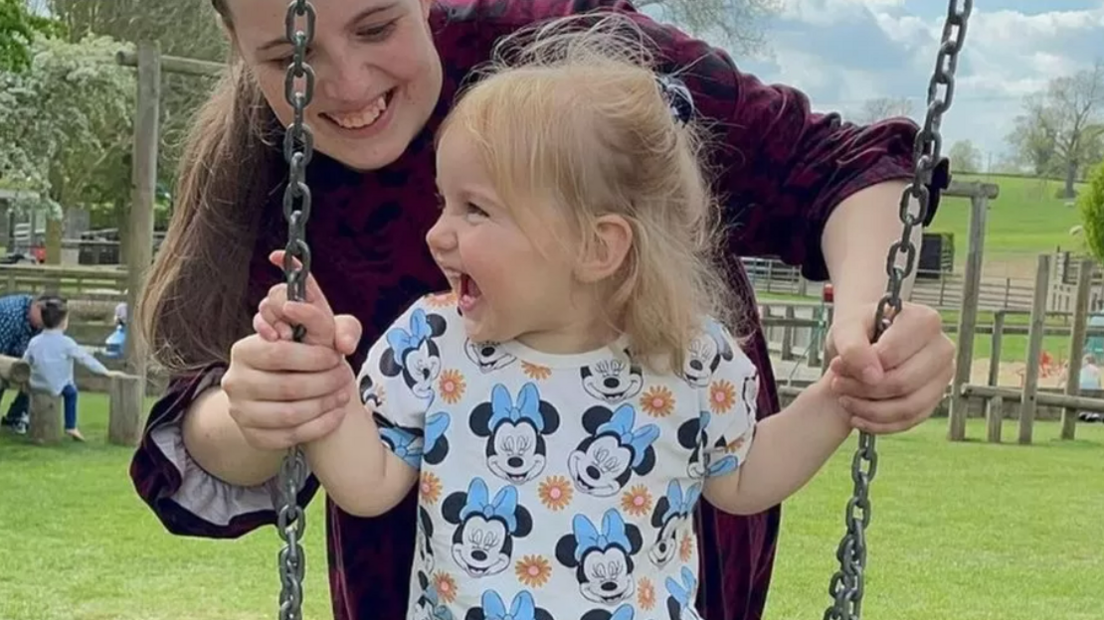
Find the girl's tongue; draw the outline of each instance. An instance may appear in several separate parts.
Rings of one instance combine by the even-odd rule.
[[[481,292],[478,285],[466,274],[461,276],[459,306],[461,311],[470,311],[481,296]]]

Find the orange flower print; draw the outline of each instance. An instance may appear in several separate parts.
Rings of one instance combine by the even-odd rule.
[[[523,361],[522,366],[524,373],[529,377],[536,380],[540,380],[547,379],[551,374],[551,369],[547,367],[529,363]]]
[[[655,605],[655,590],[651,581],[647,578],[640,578],[638,585],[638,604],[641,609],[645,611],[650,611]]]
[[[679,547],[679,557],[684,562],[689,562],[693,555],[694,541],[689,532],[684,532]]]
[[[724,451],[730,454],[737,452],[744,444],[746,440],[745,436],[741,435],[734,440],[730,442],[725,446]]]
[[[736,396],[734,387],[728,380],[720,380],[710,385],[710,405],[713,413],[720,414],[726,413],[731,410],[735,403]]]
[[[635,516],[642,516],[651,511],[653,498],[645,485],[636,485],[622,495],[622,508],[625,512]]]
[[[573,496],[573,489],[568,479],[562,476],[551,476],[542,481],[538,488],[538,492],[540,499],[544,506],[553,511],[560,511],[570,504]]]
[[[450,404],[455,404],[462,397],[466,387],[465,381],[462,375],[458,370],[452,369],[446,369],[441,373],[438,385],[440,398]]]
[[[423,471],[420,477],[420,493],[423,500],[429,504],[435,504],[439,498],[442,490],[442,485],[440,480],[433,472]]]
[[[441,308],[449,307],[455,305],[457,300],[454,292],[450,291],[446,291],[443,292],[426,295],[426,302],[430,307]]]
[[[664,386],[654,386],[650,388],[641,396],[640,401],[641,408],[649,415],[653,417],[660,418],[670,415],[674,408],[675,404],[674,397],[670,389]]]
[[[515,566],[515,571],[519,581],[530,587],[541,587],[547,582],[551,575],[551,566],[549,561],[542,556],[532,555],[527,555],[517,562]]]
[[[439,571],[434,577],[434,584],[436,588],[438,596],[441,602],[447,603],[451,603],[457,598],[457,585],[456,580],[450,575]]]

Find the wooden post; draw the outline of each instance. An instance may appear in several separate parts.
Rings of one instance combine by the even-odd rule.
[[[1029,332],[1029,340],[1019,420],[1019,444],[1031,444],[1037,405],[1037,392],[1046,315],[1050,269],[1050,254],[1039,254]]]
[[[143,410],[142,383],[139,377],[128,375],[115,375],[110,378],[110,406],[108,439],[109,443],[128,446],[136,446],[140,439],[143,421]]]
[[[1003,407],[1004,399],[999,396],[986,399],[987,440],[990,443],[1001,443],[1002,435]]]
[[[782,331],[781,352],[780,360],[791,361],[794,359],[793,350],[794,333],[795,327],[791,324],[785,324]],[[784,307],[784,319],[795,319],[795,310],[793,305],[788,305]]]
[[[20,386],[24,384],[29,380],[30,374],[30,367],[28,363],[19,358],[0,355],[0,378],[9,384],[15,386]]]
[[[969,382],[972,363],[974,338],[976,327],[985,232],[988,206],[988,197],[984,195],[973,195],[971,199],[971,213],[968,238],[968,247],[962,291],[962,305],[959,317],[956,367],[952,385],[948,435],[950,441],[964,441],[966,433],[966,424],[969,402],[961,393],[961,387]]]
[[[31,391],[29,397],[29,412],[30,422],[29,434],[32,441],[37,444],[43,445],[60,443],[63,437],[61,398],[45,392]]]
[[[1079,269],[1074,315],[1069,346],[1068,369],[1065,394],[1075,396],[1080,394],[1079,378],[1087,324],[1092,277],[1095,264],[1094,259],[1086,259],[1081,262]],[[1067,440],[1074,440],[1078,413],[1077,409],[1068,407],[1063,409],[1060,439]]]
[[[988,385],[997,386],[999,383],[1000,361],[1004,326],[1006,314],[1005,310],[998,310],[994,312],[994,319],[993,330],[991,336],[991,354],[988,375]]]
[[[146,274],[152,262],[153,228],[159,137],[159,110],[161,79],[160,53],[157,42],[141,41],[138,45],[138,85],[133,164],[133,203],[130,211],[127,250],[128,313],[133,324]],[[136,407],[142,407],[141,395],[146,381],[147,349],[138,329],[129,329],[124,356],[127,372],[140,380],[141,386],[137,393]]]

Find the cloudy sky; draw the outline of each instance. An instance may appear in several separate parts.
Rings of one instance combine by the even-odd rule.
[[[790,84],[807,91],[816,109],[846,111],[858,109],[866,99],[878,97],[911,97],[914,103],[914,118],[922,118],[928,81],[948,4],[947,0],[784,0],[783,14],[768,24],[772,58],[756,61],[738,58],[738,65],[767,81]],[[945,149],[957,139],[970,139],[995,162],[1007,148],[1004,141],[1025,95],[1044,87],[1048,78],[1090,67],[1096,57],[1104,57],[1104,0],[976,0],[960,62],[954,102],[944,121]]]

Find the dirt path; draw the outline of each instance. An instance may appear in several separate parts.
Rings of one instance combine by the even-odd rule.
[[[1001,362],[998,385],[1005,387],[1013,387],[1017,388],[1022,386],[1023,374],[1026,366],[1024,362]],[[1063,369],[1058,367],[1040,373],[1039,382],[1039,387],[1065,387],[1065,377]],[[972,365],[970,383],[977,384],[986,384],[989,370],[989,358],[975,359]]]

